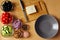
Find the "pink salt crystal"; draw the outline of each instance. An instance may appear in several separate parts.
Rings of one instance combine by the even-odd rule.
[[[23,36],[24,38],[28,38],[30,36],[29,32],[25,31],[24,30]]]

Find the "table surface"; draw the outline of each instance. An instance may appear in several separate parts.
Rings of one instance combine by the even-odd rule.
[[[14,37],[10,37],[6,38],[2,37],[0,33],[0,40],[60,40],[60,32],[58,32],[58,33],[54,38],[50,39],[46,39],[42,38],[39,36],[37,34],[35,30],[34,23],[35,25],[35,20],[27,23],[26,24],[28,24],[30,26],[29,33],[30,31],[31,35],[29,38],[25,38],[15,39]],[[58,0],[44,0],[45,4],[46,3],[48,11],[49,11],[50,15],[52,15],[56,17],[60,24],[60,20],[59,22],[60,18],[60,9],[59,11],[60,7],[60,3],[59,5],[60,1],[60,0],[56,1]],[[26,23],[24,22],[26,21],[24,16],[23,13],[23,12],[20,7],[19,0],[11,0],[15,5],[14,11],[11,11],[10,13],[20,19],[25,20],[22,22]],[[29,0],[24,0],[24,1],[28,7],[29,5],[28,6],[29,3],[28,2],[32,3],[33,2],[37,2],[37,0],[31,0],[27,1]],[[1,9],[0,7],[0,17],[3,12]],[[0,21],[0,29],[3,25]],[[1,6],[1,2],[4,0],[0,0],[0,4]],[[38,1],[39,1],[40,0],[38,0]],[[45,11],[45,13],[46,13],[46,12]],[[43,14],[44,14],[44,13],[43,12]],[[41,15],[42,15],[42,14],[41,13]]]

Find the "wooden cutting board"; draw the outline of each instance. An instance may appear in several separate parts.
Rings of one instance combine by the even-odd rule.
[[[28,19],[30,22],[35,20],[40,16],[44,14],[47,14],[46,8],[45,7],[44,2],[40,1],[42,0],[37,1],[39,0],[33,0],[27,1],[29,0],[23,0],[25,8],[28,6],[33,5],[35,5],[37,12],[33,14],[29,15],[27,15]]]

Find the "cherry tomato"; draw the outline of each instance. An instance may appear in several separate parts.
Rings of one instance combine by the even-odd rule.
[[[7,24],[11,22],[12,20],[12,15],[11,17],[10,13],[6,12],[4,13],[2,13],[2,18],[1,19],[3,23],[3,24]]]

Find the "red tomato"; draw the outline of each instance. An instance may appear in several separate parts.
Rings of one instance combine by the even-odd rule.
[[[13,20],[11,19],[13,18],[9,18],[9,21]]]
[[[9,15],[7,14],[4,16],[9,17]]]
[[[5,20],[6,24],[10,23],[8,21],[8,20]]]
[[[12,20],[12,16],[10,15],[11,14],[6,12],[2,14],[2,19],[1,19],[3,24],[7,24],[11,22]]]
[[[1,22],[4,24],[5,24],[5,22]]]
[[[10,18],[6,17],[4,18],[7,20]]]
[[[5,21],[5,18],[2,18],[2,21]]]

